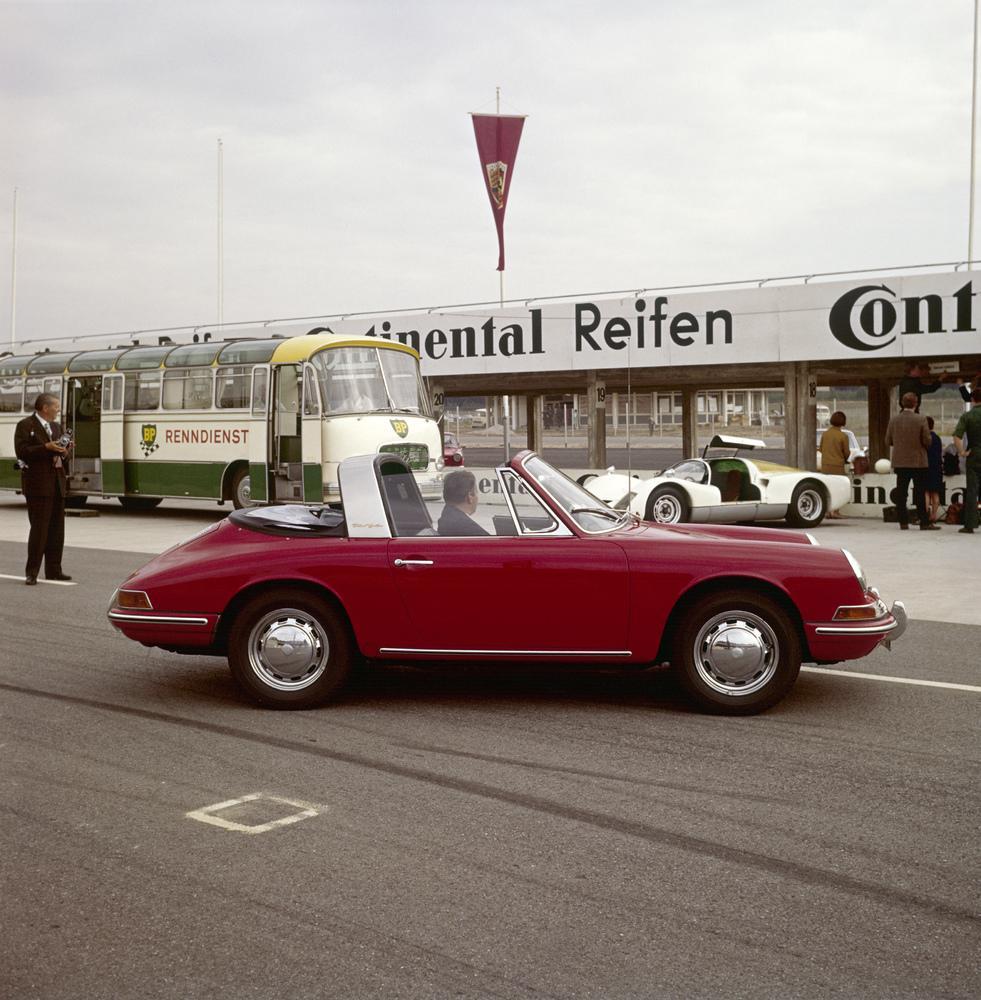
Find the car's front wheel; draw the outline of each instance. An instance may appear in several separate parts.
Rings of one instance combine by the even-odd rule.
[[[304,709],[322,705],[336,694],[348,677],[354,657],[354,644],[348,625],[342,614],[325,599],[303,591],[285,588],[252,599],[239,612],[230,630],[228,659],[233,677],[246,694],[261,705],[282,709]]]
[[[685,523],[690,519],[691,505],[687,496],[681,488],[674,486],[662,486],[654,490],[648,499],[645,511],[645,520],[666,524]]]
[[[806,480],[797,485],[792,495],[786,518],[787,523],[791,526],[799,528],[810,528],[818,526],[824,518],[827,512],[827,501],[824,493],[819,484],[811,480]]]
[[[703,709],[720,714],[745,715],[757,713],[773,705],[784,697],[797,679],[801,662],[801,642],[797,631],[786,612],[774,601],[747,591],[733,591],[714,594],[701,599],[687,611],[677,632],[672,661],[680,682],[692,699]]]

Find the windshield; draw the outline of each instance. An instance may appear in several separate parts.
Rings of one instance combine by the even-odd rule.
[[[403,351],[377,348],[372,346],[352,347],[332,348],[319,352],[312,359],[321,384],[325,414],[355,413],[400,411],[426,414],[427,395],[424,391],[415,357]]]
[[[523,463],[524,467],[581,529],[588,532],[608,531],[629,522],[632,516],[628,513],[615,511],[538,456],[533,456]]]

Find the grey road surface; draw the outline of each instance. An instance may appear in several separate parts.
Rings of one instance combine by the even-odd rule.
[[[973,686],[976,682],[977,626],[914,621],[905,642],[833,674],[804,673],[787,701],[755,719],[716,719],[691,712],[666,676],[516,669],[374,669],[363,673],[337,705],[317,711],[275,714],[242,702],[222,660],[147,650],[114,634],[103,615],[113,587],[148,557],[133,553],[74,549],[65,558],[82,585],[28,587],[0,578],[0,994],[9,998],[636,997],[975,997],[981,992],[977,879],[979,770],[978,692],[848,676],[853,671]],[[254,829],[305,811],[314,815],[254,834],[189,818],[188,813],[229,802],[217,815]],[[0,541],[0,559],[9,567],[22,557],[22,545]]]

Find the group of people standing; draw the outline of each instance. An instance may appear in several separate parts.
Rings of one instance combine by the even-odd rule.
[[[900,396],[901,411],[889,421],[884,444],[892,450],[891,462],[897,479],[896,494],[897,519],[902,530],[909,529],[908,493],[911,483],[913,487],[913,501],[917,511],[920,530],[940,530],[936,521],[943,478],[942,462],[943,450],[942,442],[933,429],[933,419],[918,413],[920,398],[916,391],[910,390]],[[964,524],[959,533],[973,534],[978,526],[978,487],[981,474],[981,413],[981,387],[976,383],[969,397],[972,408],[960,416],[952,439],[958,455],[965,463]]]

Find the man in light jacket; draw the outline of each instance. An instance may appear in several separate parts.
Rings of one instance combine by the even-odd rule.
[[[884,444],[892,449],[891,456],[892,465],[897,477],[896,500],[897,516],[901,530],[908,530],[909,524],[908,498],[909,484],[913,483],[913,499],[918,513],[920,530],[940,530],[940,526],[930,523],[926,509],[925,490],[928,467],[928,449],[931,439],[926,416],[917,413],[918,398],[915,392],[906,392],[901,399],[902,410],[889,421]]]

